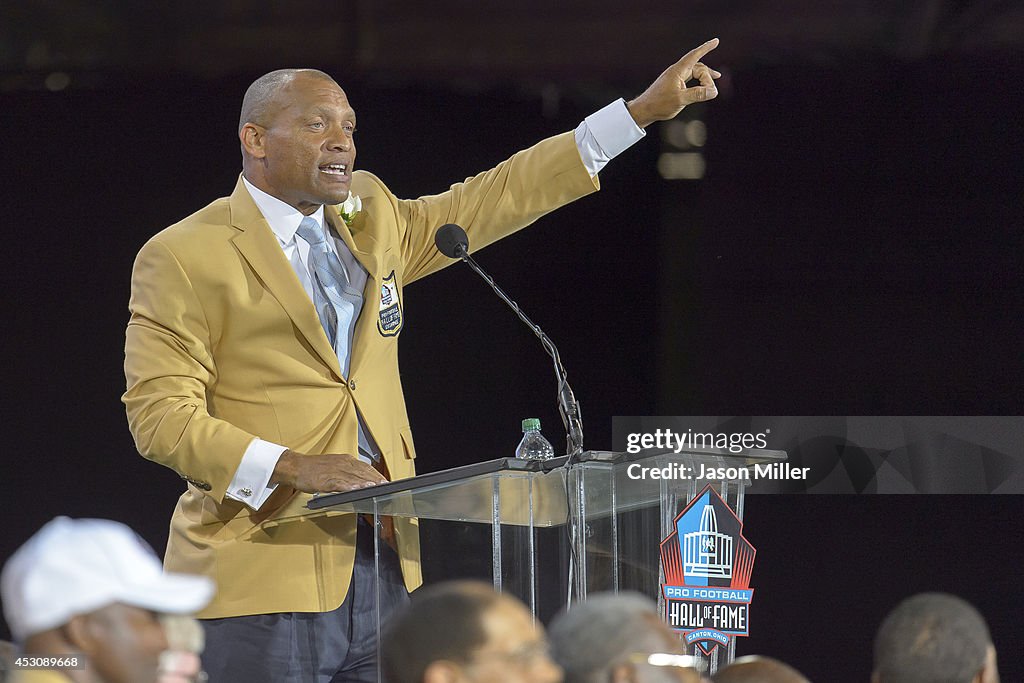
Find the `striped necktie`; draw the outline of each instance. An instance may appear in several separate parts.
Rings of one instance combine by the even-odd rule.
[[[362,305],[362,293],[355,291],[350,287],[346,269],[336,253],[329,247],[325,232],[313,217],[304,217],[296,233],[310,245],[309,261],[313,284],[313,301],[322,325],[337,355],[344,376],[348,376],[354,325]]]
[[[362,307],[363,299],[362,292],[351,287],[346,268],[335,252],[329,247],[325,232],[313,217],[304,217],[296,233],[310,245],[309,262],[312,277],[313,301],[322,325],[336,353],[344,378],[349,376],[352,347],[355,325]],[[380,460],[380,451],[370,436],[363,419],[357,410],[359,452],[374,461]]]

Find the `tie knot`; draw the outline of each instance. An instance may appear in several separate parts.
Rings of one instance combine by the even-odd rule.
[[[326,237],[324,232],[314,218],[310,217],[306,217],[302,219],[296,233],[305,240],[311,246],[321,245],[326,243]]]

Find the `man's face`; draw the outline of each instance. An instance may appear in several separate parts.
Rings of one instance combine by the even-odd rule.
[[[121,604],[114,604],[88,615],[93,652],[87,653],[91,664],[102,680],[112,683],[148,683],[156,680],[160,654],[168,647],[165,633],[155,614],[146,610]]]
[[[344,92],[332,81],[314,75],[299,73],[282,89],[269,108],[265,127],[257,126],[261,134],[255,162],[262,166],[262,174],[269,193],[308,215],[324,204],[331,205],[341,203],[348,197],[356,151],[354,137],[356,118]]]
[[[482,615],[482,621],[487,640],[472,656],[470,663],[462,668],[464,679],[473,683],[556,683],[562,679],[562,670],[549,658],[546,639],[541,626],[535,624],[529,611],[520,603],[507,597],[502,597]]]

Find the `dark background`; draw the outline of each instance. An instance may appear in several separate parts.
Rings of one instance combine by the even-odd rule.
[[[1004,2],[752,3],[737,6],[644,2],[625,10],[606,2],[497,4],[456,2],[271,3],[260,8],[225,0],[144,11],[126,3],[29,2],[0,16],[0,114],[3,136],[5,430],[3,558],[54,514],[109,517],[127,522],[160,549],[181,480],[136,455],[121,407],[123,343],[132,259],[147,237],[232,190],[241,164],[235,133],[240,96],[254,77],[279,66],[318,66],[339,78],[359,116],[359,167],[375,171],[401,197],[437,192],[544,136],[566,130],[617,96],[632,97],[681,53],[715,35],[723,44],[705,60],[724,73],[719,100],[683,112],[707,125],[706,174],[700,181],[662,180],[656,166],[664,146],[659,125],[601,174],[603,189],[478,255],[478,259],[558,344],[583,411],[589,448],[609,446],[612,415],[953,415],[1018,413],[1022,380],[1021,196],[1024,147],[1017,122],[1024,100],[1024,10]],[[1021,502],[1018,497],[789,496],[758,496],[749,503],[747,535],[758,548],[756,633],[738,648],[787,658],[817,680],[866,680],[869,633],[898,597],[938,587],[970,598],[988,615],[1003,649],[1003,680],[1024,676],[1011,654],[1022,633],[1016,618]],[[422,472],[513,454],[522,417],[539,416],[550,439],[561,446],[551,366],[536,340],[467,268],[454,267],[406,289],[401,366]]]

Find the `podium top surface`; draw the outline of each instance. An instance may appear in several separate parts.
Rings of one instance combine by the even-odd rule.
[[[786,461],[784,451],[756,450],[733,453],[719,449],[689,449],[678,453],[648,450],[632,454],[589,450],[567,470],[565,456],[546,461],[526,461],[515,458],[500,458],[471,464],[348,492],[320,494],[306,503],[309,510],[483,522],[494,522],[540,526],[553,526],[565,523],[567,514],[566,487],[568,474],[571,470],[595,514],[603,514],[612,500],[619,510],[655,504],[667,485],[677,488],[701,487],[712,481],[745,486],[743,470],[754,465]],[[676,467],[675,472],[688,469],[694,476],[679,477],[672,481],[656,477],[638,477],[636,464],[646,468]],[[694,475],[712,469],[721,476],[701,480]]]

